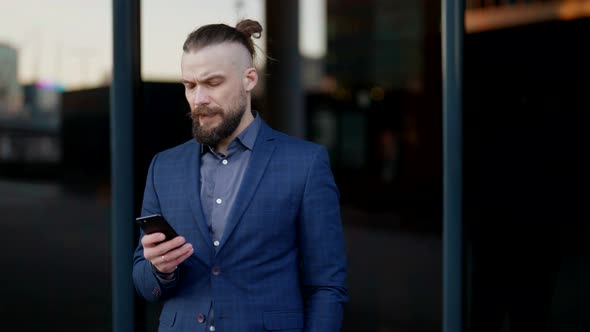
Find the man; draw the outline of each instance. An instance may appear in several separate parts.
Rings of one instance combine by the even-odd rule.
[[[345,251],[339,208],[339,194],[332,175],[326,150],[321,146],[285,135],[269,128],[251,107],[251,93],[258,81],[258,74],[253,65],[255,51],[252,36],[259,37],[263,29],[257,21],[243,20],[235,28],[222,24],[205,25],[190,34],[184,44],[181,68],[186,97],[191,109],[194,140],[157,154],[151,162],[145,186],[142,215],[161,214],[181,236],[159,244],[165,238],[161,232],[142,236],[134,256],[133,279],[138,293],[148,301],[164,301],[160,319],[159,331],[308,331],[327,332],[340,331],[343,305],[347,300]]]

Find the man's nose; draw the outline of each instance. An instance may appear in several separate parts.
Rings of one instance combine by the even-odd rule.
[[[210,103],[210,100],[208,92],[204,88],[198,87],[197,86],[194,97],[194,102],[197,106],[202,105],[206,105]]]

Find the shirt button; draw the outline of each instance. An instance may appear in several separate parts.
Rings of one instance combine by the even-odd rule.
[[[215,277],[216,276],[220,275],[221,271],[221,270],[219,266],[214,266],[212,269],[212,273]]]
[[[205,318],[204,314],[200,313],[197,316],[197,322],[199,323],[203,323],[205,322]]]
[[[216,331],[215,330],[215,327],[214,326],[210,326],[209,330],[212,332]]]
[[[222,203],[222,199],[221,198],[217,198],[216,201],[217,204],[221,204]]]
[[[215,247],[219,246],[220,244],[220,242],[216,240],[213,242],[213,243]]]
[[[227,165],[228,163],[228,162],[225,158],[223,161],[222,159],[222,163],[223,165]]]

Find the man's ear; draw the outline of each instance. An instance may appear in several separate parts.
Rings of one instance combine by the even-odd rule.
[[[254,89],[258,81],[258,76],[256,68],[252,67],[246,69],[244,73],[244,77],[243,81],[244,89],[247,93]]]

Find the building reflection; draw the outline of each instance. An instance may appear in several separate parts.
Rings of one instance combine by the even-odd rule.
[[[5,44],[0,44],[0,169],[4,175],[23,176],[54,176],[61,160],[60,120],[61,100],[63,88],[58,85],[42,82],[22,86],[17,80],[18,54],[17,49]]]

